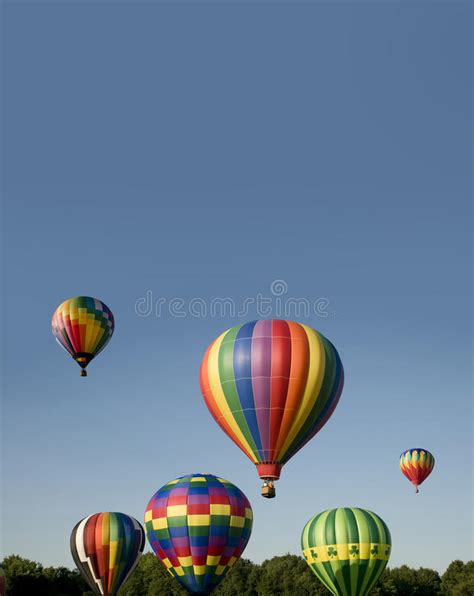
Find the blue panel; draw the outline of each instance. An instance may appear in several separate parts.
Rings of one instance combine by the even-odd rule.
[[[235,383],[241,407],[250,431],[259,452],[263,454],[262,444],[256,414],[252,383],[251,358],[252,336],[256,321],[246,324],[241,327],[237,335],[234,343],[233,366]]]

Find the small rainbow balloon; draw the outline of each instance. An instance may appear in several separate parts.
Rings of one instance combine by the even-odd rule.
[[[407,450],[400,455],[400,468],[402,472],[416,488],[416,493],[419,493],[419,487],[432,472],[435,462],[434,456],[427,449],[417,448],[414,448]]]
[[[55,311],[52,318],[52,332],[60,346],[68,352],[81,368],[81,376],[87,376],[86,368],[90,361],[98,355],[105,347],[109,341],[114,331],[114,317],[110,309],[101,301],[93,297],[79,296],[65,301]]]

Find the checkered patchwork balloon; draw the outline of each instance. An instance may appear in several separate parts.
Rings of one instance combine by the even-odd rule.
[[[103,350],[109,341],[114,331],[114,317],[110,309],[102,302],[94,297],[80,296],[65,301],[55,311],[52,318],[52,331],[57,341],[73,358],[81,368],[81,376],[88,376],[85,369],[91,360]]]
[[[158,490],[148,504],[145,515],[145,529],[148,540],[157,557],[162,561],[166,568],[188,592],[198,594],[209,594],[219,584],[239,558],[246,546],[251,534],[253,515],[249,501],[240,489],[228,481],[209,474],[192,474],[171,481]]]

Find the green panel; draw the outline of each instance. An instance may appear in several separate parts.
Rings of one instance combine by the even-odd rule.
[[[233,363],[234,357],[234,345],[236,336],[242,326],[240,325],[229,330],[222,341],[219,351],[218,360],[219,376],[222,389],[227,403],[232,413],[234,419],[249,445],[254,454],[259,458],[259,453],[256,446],[244,415],[236,387]]]

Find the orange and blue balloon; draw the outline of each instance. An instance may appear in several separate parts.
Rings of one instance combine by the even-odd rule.
[[[258,474],[265,482],[261,495],[269,497],[274,496],[273,481],[278,479],[283,465],[317,434],[330,418],[339,400],[343,388],[344,374],[342,363],[334,346],[322,335],[308,326],[287,320],[258,320],[231,328],[218,337],[208,348],[201,365],[200,374],[201,389],[209,411],[221,428],[257,467]],[[273,491],[266,491],[268,483]]]
[[[79,296],[65,301],[55,311],[52,318],[52,331],[57,341],[73,358],[81,368],[81,376],[87,376],[86,368],[90,361],[100,353],[111,339],[115,326],[114,317],[110,309],[101,301],[95,298],[84,296]]]
[[[400,460],[399,462],[401,471],[416,488],[416,493],[419,493],[419,487],[431,473],[434,467],[435,461],[434,457],[428,450],[420,448],[413,448],[407,450],[400,455]]]

